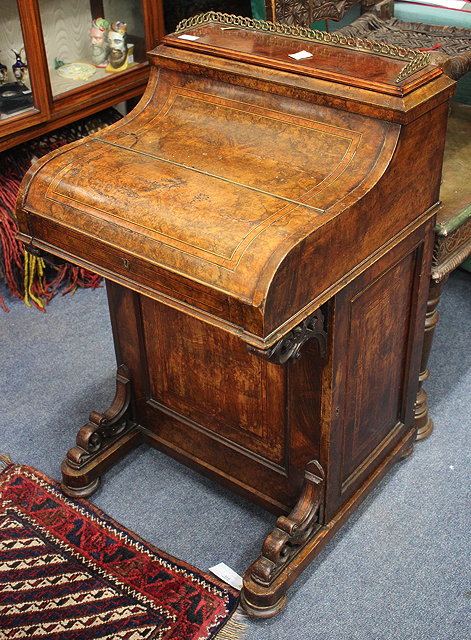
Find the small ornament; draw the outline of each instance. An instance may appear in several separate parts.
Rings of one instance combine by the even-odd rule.
[[[126,41],[127,35],[127,27],[126,23],[116,21],[112,23],[108,32],[107,42],[110,49],[109,58],[109,62],[106,68],[106,72],[116,72],[124,70],[129,66],[128,55],[128,49]]]
[[[0,62],[0,84],[3,84],[7,82],[8,76],[8,67]]]
[[[15,78],[19,83],[23,83],[24,76],[26,75],[28,68],[27,64],[22,60],[21,55],[23,48],[18,52],[12,48],[12,50],[16,57],[16,59],[12,67],[13,73]]]
[[[98,67],[105,67],[109,51],[109,47],[107,39],[108,38],[109,22],[103,18],[98,18],[93,21],[89,33],[91,43],[93,64]]]

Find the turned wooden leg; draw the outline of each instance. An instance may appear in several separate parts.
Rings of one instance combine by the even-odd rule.
[[[424,338],[419,379],[419,386],[414,410],[415,424],[417,431],[416,439],[419,440],[423,439],[430,435],[433,429],[433,423],[429,415],[428,409],[427,394],[423,387],[423,383],[429,378],[429,371],[427,367],[435,329],[439,319],[439,315],[437,309],[443,285],[447,278],[445,278],[437,282],[431,278],[429,293],[427,303],[427,308]]]
[[[262,554],[247,570],[244,575],[244,584],[241,594],[241,604],[249,615],[265,618],[275,615],[283,608],[286,602],[286,591],[300,572],[290,572],[290,561],[299,551],[319,530],[318,513],[324,486],[324,473],[320,464],[314,460],[307,464],[304,477],[304,484],[300,498],[289,515],[279,517],[273,530],[266,538],[262,548]]]
[[[74,497],[89,497],[99,485],[100,477],[108,468],[141,442],[141,429],[130,417],[131,395],[131,386],[127,366],[122,365],[117,369],[116,382],[116,395],[110,408],[103,414],[92,412],[89,417],[89,422],[82,427],[77,435],[76,444],[68,453],[61,466],[62,476],[62,488],[65,493]]]

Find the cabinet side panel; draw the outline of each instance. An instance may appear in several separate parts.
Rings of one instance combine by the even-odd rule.
[[[278,514],[288,512],[296,502],[302,483],[302,473],[290,463],[290,457],[297,461],[297,451],[290,451],[288,427],[285,414],[286,396],[286,368],[265,362],[249,352],[242,340],[112,282],[107,284],[117,361],[128,366],[133,389],[133,418],[143,429],[144,441]]]
[[[314,340],[310,340],[303,346],[300,359],[288,364],[287,423],[289,433],[290,451],[288,464],[292,477],[298,479],[298,490],[301,491],[305,467],[310,460],[320,460],[321,399],[322,391],[322,372],[325,362],[319,351],[319,344]]]
[[[413,426],[413,405],[418,384],[418,359],[420,343],[423,337],[423,315],[425,278],[430,256],[430,222],[427,226],[427,237],[420,239],[423,228],[418,230],[339,293],[335,298],[336,320],[334,415],[332,419],[331,433],[328,517],[332,517],[338,509],[359,490],[364,482],[388,456],[398,442]]]
[[[266,362],[249,352],[244,342],[239,338],[149,299],[142,298],[144,338],[148,364],[150,399],[154,405],[195,424],[216,438],[225,438],[278,465],[284,465],[285,443],[283,404],[284,373],[282,368]]]
[[[416,256],[410,254],[348,300],[349,328],[346,363],[347,370],[344,433],[342,452],[342,487],[343,491],[353,481],[353,477],[369,456],[385,439],[393,431],[404,424],[402,396],[407,348],[408,327],[410,322],[411,302],[409,293]]]

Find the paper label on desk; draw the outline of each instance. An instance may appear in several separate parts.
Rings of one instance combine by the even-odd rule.
[[[183,34],[178,36],[179,39],[189,40],[190,41],[194,41],[199,39],[199,36],[192,35],[188,34]]]
[[[211,572],[223,581],[237,590],[241,590],[243,585],[242,577],[234,571],[227,565],[222,562],[208,569]]]
[[[296,60],[300,60],[312,57],[314,55],[304,50],[303,50],[293,54],[287,54],[291,57]]]

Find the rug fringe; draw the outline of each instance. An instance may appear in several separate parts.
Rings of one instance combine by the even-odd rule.
[[[231,618],[214,637],[214,640],[243,640],[244,637],[247,631],[247,616],[240,606],[239,606]]]
[[[11,463],[12,465],[12,461],[10,458],[7,454],[0,454],[0,472],[7,468]]]
[[[61,280],[49,283],[53,267],[36,256],[29,256],[23,252],[23,244],[17,239],[18,227],[15,215],[15,207],[21,181],[33,162],[47,153],[59,148],[63,145],[80,139],[120,120],[121,116],[115,109],[110,108],[88,117],[0,153],[0,281],[5,281],[7,289],[12,296],[25,301],[28,306],[33,306],[44,312],[47,304],[56,293]],[[95,288],[100,286],[101,277],[83,268],[76,267],[74,272],[70,263],[65,263],[66,267],[62,276],[68,287],[64,293],[73,292],[78,287]],[[0,294],[0,309],[8,313],[7,305]]]

